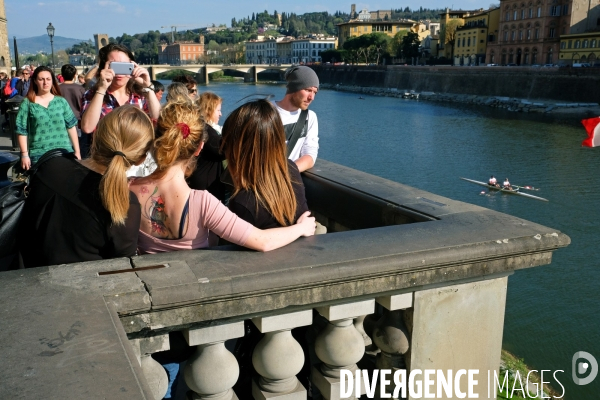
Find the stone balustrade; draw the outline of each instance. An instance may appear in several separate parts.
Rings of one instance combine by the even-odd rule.
[[[169,350],[169,335],[181,331],[188,346],[196,347],[181,374],[196,399],[307,399],[309,390],[331,400],[340,398],[340,371],[362,369],[418,370],[480,369],[478,394],[487,398],[487,382],[482,372],[499,368],[507,282],[513,271],[551,263],[552,252],[569,244],[569,237],[555,230],[521,219],[443,197],[322,160],[313,169],[303,175],[309,205],[329,233],[299,240],[283,248],[262,254],[233,246],[5,272],[0,275],[0,300],[2,373],[1,398],[62,398],[161,399],[166,391],[167,374],[151,356]],[[240,379],[240,366],[226,342],[245,337],[244,322],[251,323],[262,335],[251,356],[255,374],[245,393],[234,387]],[[356,387],[352,396],[367,389],[363,382]],[[294,332],[307,333],[295,339]]]

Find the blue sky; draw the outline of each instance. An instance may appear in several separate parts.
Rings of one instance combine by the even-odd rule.
[[[106,33],[110,36],[119,36],[125,33],[131,34],[157,30],[164,32],[171,30],[160,26],[187,25],[191,29],[214,24],[226,23],[229,27],[232,18],[240,19],[249,15],[266,10],[270,13],[274,11],[298,13],[327,11],[331,14],[338,10],[349,13],[352,0],[317,0],[295,1],[289,0],[267,1],[230,0],[218,1],[180,0],[81,0],[76,1],[46,0],[5,0],[9,35],[19,38],[46,35],[46,26],[51,22],[55,27],[57,36],[81,39],[92,39],[94,33]],[[411,7],[441,8],[450,7],[466,9],[487,8],[491,1],[479,0],[406,0],[408,1],[372,2],[355,2],[358,10],[365,8],[372,10]]]

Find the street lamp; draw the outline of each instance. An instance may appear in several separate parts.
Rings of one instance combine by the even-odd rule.
[[[49,23],[47,30],[48,35],[50,38],[51,47],[52,55],[52,68],[54,69],[55,64],[54,59],[53,42],[53,38],[55,33],[55,29],[52,24],[53,23]]]

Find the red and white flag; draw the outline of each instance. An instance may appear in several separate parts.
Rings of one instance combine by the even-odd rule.
[[[589,137],[582,142],[582,146],[589,147],[593,147],[600,146],[600,117],[594,117],[596,118],[585,119],[581,121],[585,128]]]

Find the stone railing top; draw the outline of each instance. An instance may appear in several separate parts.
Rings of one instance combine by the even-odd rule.
[[[569,244],[569,237],[553,229],[483,208],[452,200],[325,161],[319,160],[314,168],[304,175],[309,203],[323,216],[342,214],[349,210],[356,214],[357,227],[369,225],[366,215],[380,220],[380,226],[333,233],[300,239],[284,248],[265,253],[243,250],[229,251],[224,248],[170,253],[4,272],[0,281],[0,317],[4,323],[0,335],[4,362],[0,366],[6,385],[0,385],[0,396],[7,398],[29,390],[34,397],[61,398],[68,386],[56,385],[57,373],[63,382],[70,382],[68,393],[99,393],[108,398],[148,398],[147,384],[140,377],[139,365],[127,339],[196,327],[381,296],[387,294],[413,292],[422,288],[490,278],[508,274],[515,270],[549,263],[554,250]],[[143,269],[164,264],[169,267]],[[111,374],[97,374],[109,369]]]
[[[264,253],[237,248],[231,252],[223,248],[167,253],[134,257],[130,263],[124,259],[49,268],[50,281],[55,285],[104,294],[123,318],[128,318],[124,329],[129,333],[205,322],[220,318],[231,318],[280,310],[287,307],[311,307],[318,303],[338,302],[393,291],[413,291],[426,285],[443,285],[467,279],[483,279],[487,276],[548,263],[553,250],[568,245],[571,239],[554,229],[480,207],[456,201],[319,159],[314,168],[304,175],[310,205],[312,191],[343,192],[345,201],[333,204],[339,208],[353,210],[358,220],[366,213],[354,198],[368,199],[383,213],[406,214],[422,222],[346,231],[300,239],[284,248]],[[98,276],[98,271],[111,271],[126,270],[132,272]],[[141,270],[135,268],[163,265],[167,267]],[[182,308],[180,313],[170,312],[174,308]]]

